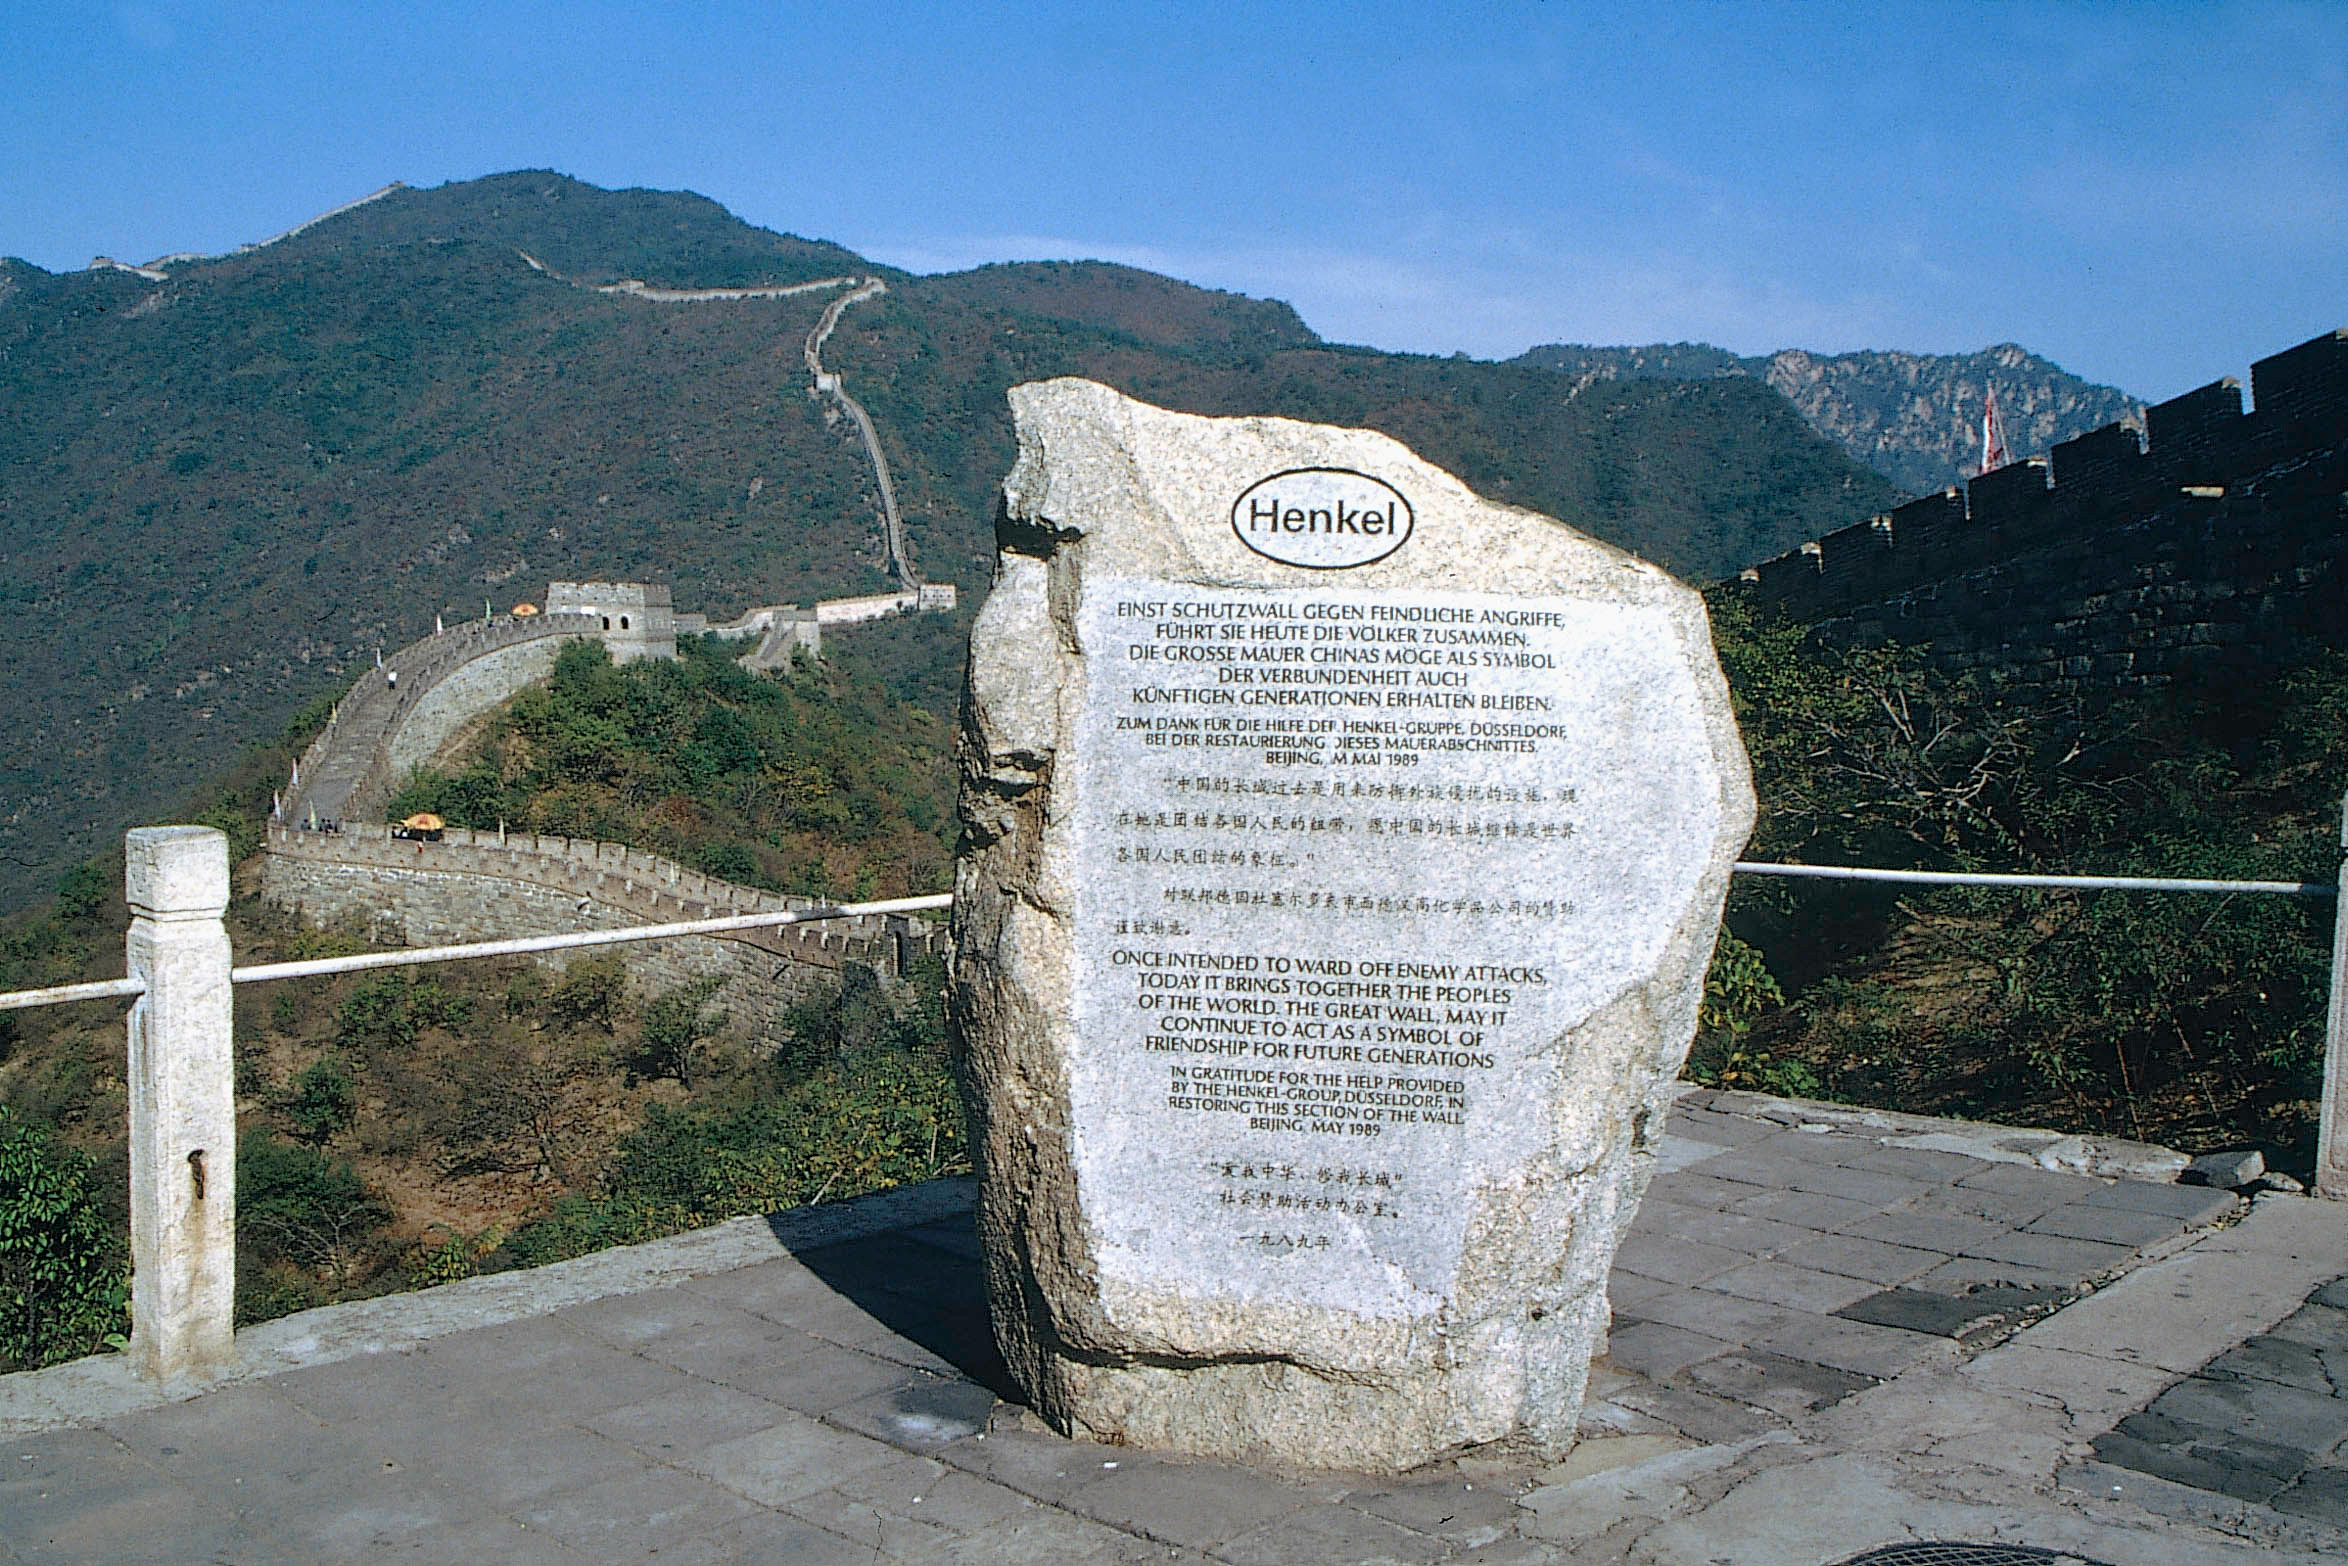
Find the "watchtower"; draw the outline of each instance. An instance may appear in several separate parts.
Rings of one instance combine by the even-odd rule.
[[[602,637],[616,664],[647,658],[676,659],[675,619],[670,588],[666,585],[629,582],[556,582],[549,583],[545,607],[548,614],[584,614],[600,617]]]

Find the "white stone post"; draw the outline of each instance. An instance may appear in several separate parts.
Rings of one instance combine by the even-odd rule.
[[[2336,904],[2318,1147],[2314,1186],[2319,1195],[2348,1200],[2348,857],[2344,857],[2339,872],[2339,892]],[[2348,856],[2348,797],[2343,797],[2341,845]]]
[[[129,1349],[136,1372],[156,1381],[218,1373],[233,1364],[235,1111],[233,1086],[231,952],[223,921],[230,889],[225,834],[196,825],[136,828],[127,835],[128,973],[146,986],[128,1015],[132,1279],[132,1330]]]

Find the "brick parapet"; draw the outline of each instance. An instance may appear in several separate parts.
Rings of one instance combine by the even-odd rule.
[[[2014,465],[1835,532],[1745,572],[1744,589],[1758,602],[1812,622],[1837,639],[1930,641],[1943,662],[1986,669],[2035,689],[2168,680],[2197,666],[2253,659],[2257,647],[2325,625],[2341,568],[2340,455],[2348,440],[2348,330],[2324,335],[2253,365],[2257,411],[2243,413],[2239,382],[2224,379],[2147,409],[2145,438],[2114,424],[2056,447],[2047,461]],[[2195,619],[2198,605],[2264,603],[2266,616]],[[2102,648],[2124,629],[2091,605],[2128,601],[2133,644]],[[2166,596],[2133,598],[2145,571],[2159,575]]]

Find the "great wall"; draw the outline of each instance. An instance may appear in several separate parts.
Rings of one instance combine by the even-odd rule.
[[[1742,589],[1756,602],[1813,624],[1840,644],[1926,643],[1942,667],[1980,671],[2021,702],[2215,680],[2268,667],[2318,635],[2335,643],[2348,613],[2348,332],[2342,328],[2253,364],[2253,411],[2244,412],[2240,382],[2227,377],[2145,410],[2145,437],[2118,423],[1811,542],[1741,574]]]
[[[584,638],[602,641],[618,662],[675,656],[675,633],[705,628],[699,615],[675,616],[666,587],[639,583],[550,583],[545,613],[497,616],[446,627],[387,656],[354,684],[297,764],[265,837],[260,886],[264,898],[318,925],[358,923],[380,938],[425,945],[820,907],[818,901],[736,885],[624,845],[523,833],[446,829],[436,839],[398,836],[381,815],[401,786],[477,719],[550,675],[562,646]],[[920,957],[944,952],[943,929],[919,918],[858,916],[776,928],[639,943],[624,950],[632,979],[649,992],[714,978],[733,1027],[746,1033],[853,964],[892,982]],[[831,624],[846,624],[919,608],[918,593],[832,601]],[[773,640],[773,624],[796,625],[801,611],[789,605],[754,611],[716,633],[762,634],[761,646],[742,661],[753,664]]]

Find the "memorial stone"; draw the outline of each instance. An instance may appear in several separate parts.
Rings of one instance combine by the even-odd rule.
[[[1162,411],[1085,380],[1014,387],[1019,457],[1005,485],[997,578],[975,626],[965,712],[953,1010],[981,1164],[980,1226],[999,1346],[1038,1413],[1073,1436],[1201,1455],[1392,1471],[1493,1442],[1538,1455],[1570,1447],[1592,1354],[1604,1345],[1610,1260],[1646,1182],[1667,1098],[1690,1041],[1731,865],[1752,824],[1750,781],[1699,596],[1657,568],[1531,512],[1485,500],[1385,435],[1270,418],[1207,418]]]

